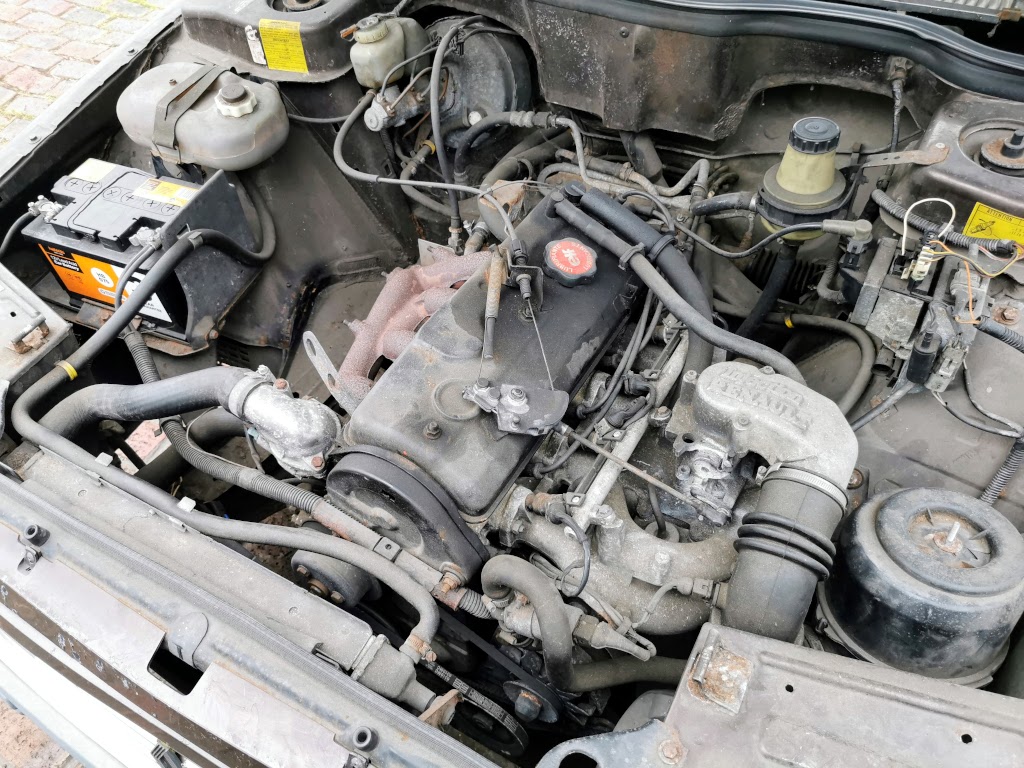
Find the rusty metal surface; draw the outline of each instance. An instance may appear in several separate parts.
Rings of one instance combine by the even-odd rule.
[[[642,767],[724,768],[869,766],[873,768],[963,768],[969,766],[1008,768],[1024,764],[1024,701],[963,687],[749,634],[735,629],[707,624],[700,633],[671,707],[663,723],[655,719],[639,729],[568,741],[547,754],[538,768],[553,768],[571,754],[587,755],[601,768],[626,765]]]
[[[368,393],[372,385],[372,372],[381,358],[394,361],[412,340],[418,327],[451,299],[457,287],[491,259],[487,251],[461,256],[451,255],[441,252],[435,254],[436,261],[429,265],[417,265],[392,271],[366,319],[348,323],[355,339],[339,369],[336,388],[330,391],[350,413]]]

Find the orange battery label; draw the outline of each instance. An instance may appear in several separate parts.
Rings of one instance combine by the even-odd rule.
[[[68,292],[109,306],[113,305],[117,280],[123,271],[121,267],[48,245],[40,244],[40,248],[53,267],[58,277]],[[171,318],[158,298],[153,295],[139,313],[167,322],[171,322]],[[127,298],[138,285],[140,280],[133,279],[125,287],[123,298]],[[145,275],[140,273],[139,279]]]

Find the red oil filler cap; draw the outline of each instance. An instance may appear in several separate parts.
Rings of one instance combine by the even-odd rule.
[[[594,250],[574,238],[565,238],[549,242],[545,248],[544,272],[564,286],[571,287],[591,282],[597,273],[596,254]]]

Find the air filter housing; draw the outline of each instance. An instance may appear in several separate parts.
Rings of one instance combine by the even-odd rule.
[[[1024,607],[1024,540],[1014,526],[990,505],[957,492],[935,489],[911,489],[873,498],[853,514],[842,526],[836,560],[831,577],[819,587],[820,606],[830,635],[858,657],[922,675],[974,686],[984,685],[1005,656],[1008,638]]]

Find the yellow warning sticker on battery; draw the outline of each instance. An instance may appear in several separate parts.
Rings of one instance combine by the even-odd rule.
[[[64,249],[40,244],[41,249],[53,268],[58,278],[69,293],[82,298],[90,299],[109,306],[113,305],[115,296],[114,289],[123,269],[119,266],[73,253]],[[143,314],[167,322],[172,322],[162,303],[156,296],[152,296],[140,311]],[[125,286],[123,298],[128,298],[145,273],[136,273],[138,278],[132,280]]]
[[[300,22],[268,19],[260,19],[259,30],[263,51],[270,69],[289,72],[308,73],[308,68],[300,31]]]
[[[1024,219],[977,202],[965,226],[963,233],[968,236],[981,238],[1008,239],[1024,244]]]
[[[135,196],[177,206],[183,207],[194,198],[198,190],[194,188],[154,178],[149,178],[134,191]]]
[[[80,179],[89,182],[99,182],[118,166],[95,158],[92,158],[85,161],[69,175],[71,178]]]

